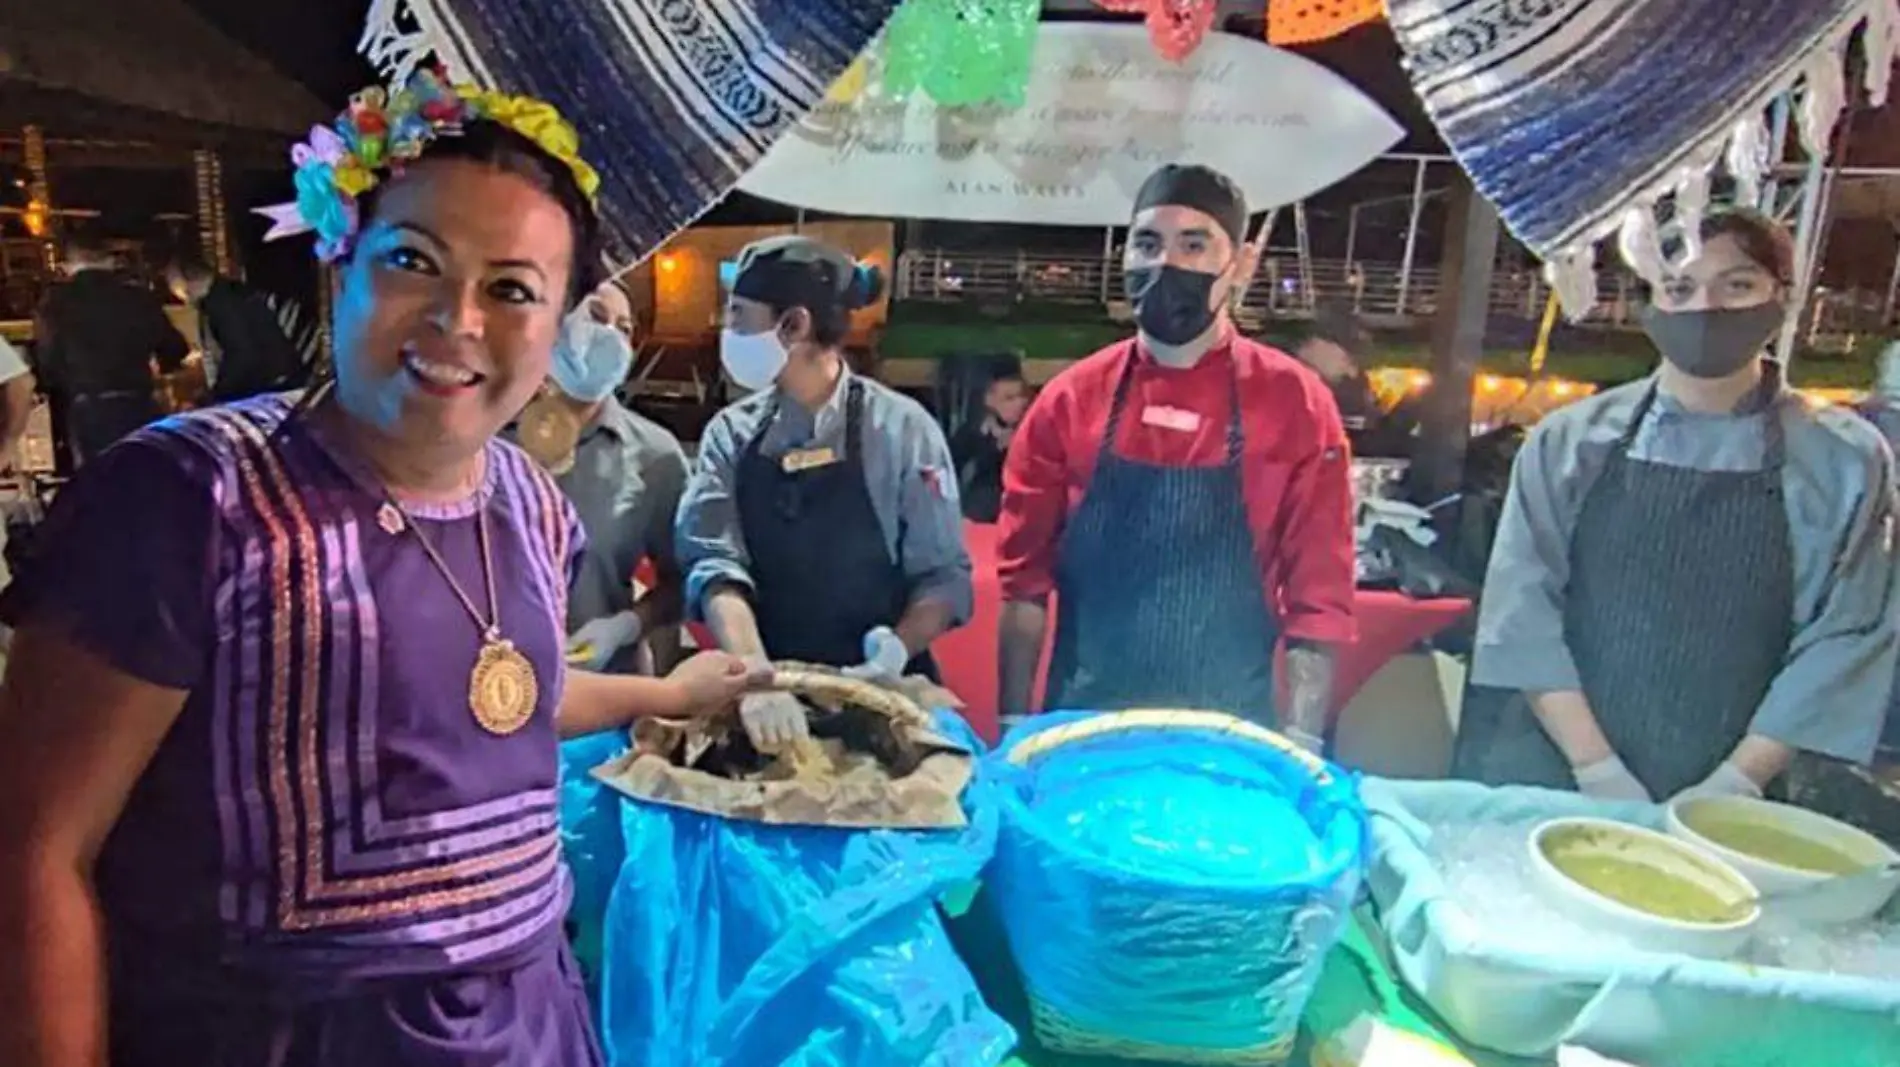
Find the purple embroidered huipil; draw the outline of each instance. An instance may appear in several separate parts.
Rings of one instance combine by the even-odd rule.
[[[410,510],[478,608],[487,609],[475,511],[486,510],[502,631],[533,662],[541,688],[530,724],[507,738],[484,732],[469,711],[468,678],[481,643],[478,627],[411,534],[379,521],[382,492],[347,452],[274,396],[164,420],[112,449],[61,495],[38,541],[39,553],[0,605],[0,618],[53,626],[131,675],[191,694],[107,842],[96,875],[109,938],[113,1063],[128,1066],[340,1064],[349,1067],[564,1067],[597,1063],[579,983],[560,936],[569,882],[558,850],[556,709],[561,695],[565,587],[581,546],[577,522],[551,478],[509,444],[490,443],[483,487],[461,504]]]

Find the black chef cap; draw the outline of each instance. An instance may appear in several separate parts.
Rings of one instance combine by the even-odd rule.
[[[1238,248],[1244,241],[1248,214],[1245,195],[1230,178],[1208,167],[1196,164],[1168,164],[1154,171],[1140,188],[1135,201],[1134,214],[1156,206],[1183,206],[1207,214],[1218,222]]]
[[[736,274],[731,286],[733,294],[780,308],[802,307],[816,314],[828,311],[851,311],[874,303],[882,287],[881,277],[875,268],[858,263],[842,251],[806,237],[791,235],[764,239],[748,245],[735,260]]]

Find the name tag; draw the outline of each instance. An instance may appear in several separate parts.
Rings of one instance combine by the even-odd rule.
[[[787,473],[798,473],[803,471],[825,467],[839,461],[839,457],[835,450],[829,447],[788,451],[781,458],[781,469]]]
[[[1201,416],[1196,412],[1165,406],[1147,406],[1142,409],[1140,417],[1143,424],[1179,432],[1191,433],[1197,431],[1201,425]]]

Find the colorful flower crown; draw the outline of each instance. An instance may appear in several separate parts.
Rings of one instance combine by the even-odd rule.
[[[357,93],[333,126],[313,126],[309,141],[292,149],[296,200],[253,210],[273,221],[265,241],[310,232],[316,233],[318,259],[330,263],[347,254],[361,223],[357,204],[361,195],[417,157],[438,137],[458,135],[466,122],[483,119],[507,126],[571,168],[580,190],[592,201],[599,185],[599,175],[579,154],[578,134],[553,106],[534,98],[483,90],[470,85],[452,85],[440,67],[418,69],[403,87],[392,94],[377,86]]]

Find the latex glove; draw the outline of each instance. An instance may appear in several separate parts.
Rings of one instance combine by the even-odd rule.
[[[570,665],[593,671],[603,670],[619,650],[638,641],[641,635],[641,625],[637,614],[630,610],[592,620],[578,627],[568,640],[566,649]]]
[[[773,691],[749,694],[740,700],[740,715],[752,744],[759,752],[770,755],[779,753],[795,744],[809,739],[809,727],[805,706],[797,697],[789,693]]]
[[[1580,792],[1595,799],[1608,800],[1654,802],[1648,790],[1628,769],[1619,757],[1613,754],[1603,760],[1573,769]]]
[[[1707,797],[1738,797],[1759,798],[1763,795],[1761,787],[1748,775],[1731,761],[1724,761],[1703,781],[1678,793],[1674,799],[1680,800]]]
[[[1324,738],[1296,727],[1289,727],[1283,731],[1284,736],[1312,755],[1324,757]]]
[[[999,716],[999,737],[1006,737],[1010,732],[1027,722],[1033,717],[1029,713],[1021,714],[1003,714]]]
[[[858,666],[845,669],[843,673],[848,677],[889,681],[900,679],[911,658],[908,649],[892,628],[881,626],[868,631],[863,637],[862,646],[865,662]]]

